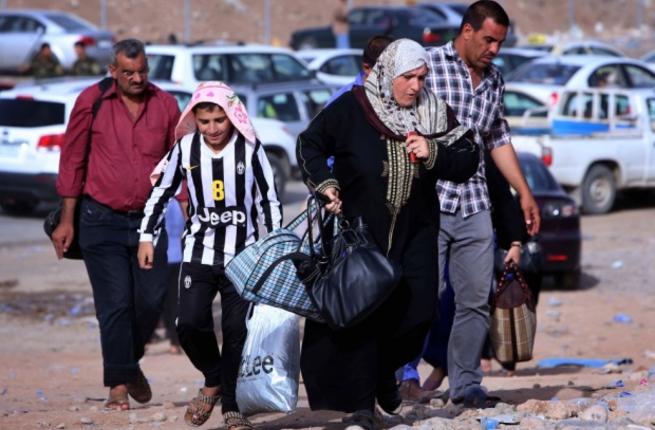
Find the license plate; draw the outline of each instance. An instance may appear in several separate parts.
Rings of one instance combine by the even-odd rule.
[[[20,150],[20,146],[14,145],[0,145],[0,157],[10,158],[14,158],[18,157]]]

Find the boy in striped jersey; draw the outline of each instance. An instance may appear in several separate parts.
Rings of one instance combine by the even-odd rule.
[[[189,197],[189,218],[185,230],[183,260],[179,276],[177,329],[182,347],[194,365],[206,377],[204,386],[190,403],[184,420],[193,427],[206,423],[220,395],[222,399],[222,410],[228,430],[247,430],[253,427],[239,412],[235,397],[236,379],[246,333],[245,322],[248,303],[240,297],[225,275],[224,267],[234,255],[258,238],[258,217],[268,232],[280,226],[282,215],[274,184],[272,170],[243,105],[231,88],[221,82],[207,82],[199,85],[176,127],[176,145],[169,153],[145,207],[138,256],[140,267],[147,269],[153,265],[153,239],[160,224],[167,203],[185,178]],[[212,303],[218,291],[221,295],[223,345],[221,357],[213,327]]]

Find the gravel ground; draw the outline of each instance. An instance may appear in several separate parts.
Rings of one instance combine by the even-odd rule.
[[[579,428],[575,417],[583,412],[561,406],[569,415],[557,415],[558,400],[579,405],[580,397],[592,402],[602,398],[611,423],[599,428],[629,428],[629,408],[616,400],[622,391],[634,394],[633,402],[655,408],[654,379],[649,379],[649,371],[655,364],[655,292],[654,285],[655,236],[652,224],[655,214],[655,204],[650,197],[640,197],[612,214],[583,218],[583,286],[575,291],[562,291],[547,283],[540,299],[535,360],[520,365],[515,377],[501,375],[497,364],[483,382],[492,394],[500,397],[506,405],[494,410],[462,411],[436,402],[426,406],[406,406],[401,418],[385,420],[384,427],[449,428],[472,428],[482,416],[506,413],[518,415],[522,420],[519,428]],[[184,356],[169,356],[167,341],[151,344],[141,364],[153,387],[153,401],[145,406],[132,403],[133,410],[125,412],[103,412],[102,407],[107,391],[102,387],[99,337],[85,271],[81,262],[58,261],[40,232],[40,218],[14,218],[0,216],[0,347],[0,429],[64,428],[69,429],[181,429],[185,405],[202,382],[201,377]],[[303,387],[298,410],[292,415],[266,414],[253,417],[261,429],[304,428],[343,429],[340,413],[308,411]],[[598,358],[631,358],[633,363],[603,370],[571,367],[546,370],[536,367],[537,360],[555,356]],[[292,186],[289,201],[285,208],[289,216],[298,211],[303,189]],[[221,416],[216,413],[204,427],[215,429],[223,427]],[[630,322],[615,322],[617,313],[629,316]],[[638,421],[650,429],[649,415]],[[536,415],[560,417],[547,421],[540,420]],[[595,421],[587,421],[584,428],[593,427]],[[423,366],[419,369],[425,376],[429,370]],[[617,380],[623,380],[623,387],[616,387]],[[548,401],[541,406],[535,401]]]

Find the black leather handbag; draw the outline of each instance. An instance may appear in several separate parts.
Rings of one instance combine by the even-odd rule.
[[[388,298],[399,283],[401,276],[401,267],[385,256],[371,238],[360,217],[350,222],[335,216],[333,222],[338,223],[338,228],[328,244],[327,240],[335,226],[331,223],[323,224],[319,210],[318,219],[321,249],[317,252],[311,251],[315,276],[308,276],[304,281],[309,295],[329,326],[336,330],[354,326],[368,316]],[[310,225],[308,231],[310,235],[310,247],[314,243]]]
[[[79,201],[75,208],[74,227],[74,235],[73,240],[68,249],[64,254],[64,258],[80,260],[83,258],[79,244],[79,223],[80,205]],[[44,221],[44,231],[49,238],[52,239],[52,235],[57,226],[59,225],[61,217],[62,202],[58,207],[49,213]]]

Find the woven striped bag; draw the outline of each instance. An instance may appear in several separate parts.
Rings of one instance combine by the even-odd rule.
[[[513,262],[505,265],[505,269],[499,280],[497,289],[491,300],[490,338],[497,360],[502,363],[512,363],[528,361],[532,358],[536,327],[536,310],[533,297],[526,283],[517,266]]]
[[[234,285],[239,295],[249,301],[281,308],[293,313],[318,321],[323,322],[321,315],[307,293],[305,285],[300,281],[295,263],[309,259],[308,250],[308,244],[303,244],[303,236],[295,232],[303,223],[308,223],[308,217],[316,211],[315,205],[310,201],[307,209],[283,228],[276,229],[245,248],[232,259],[225,267],[226,275]]]

